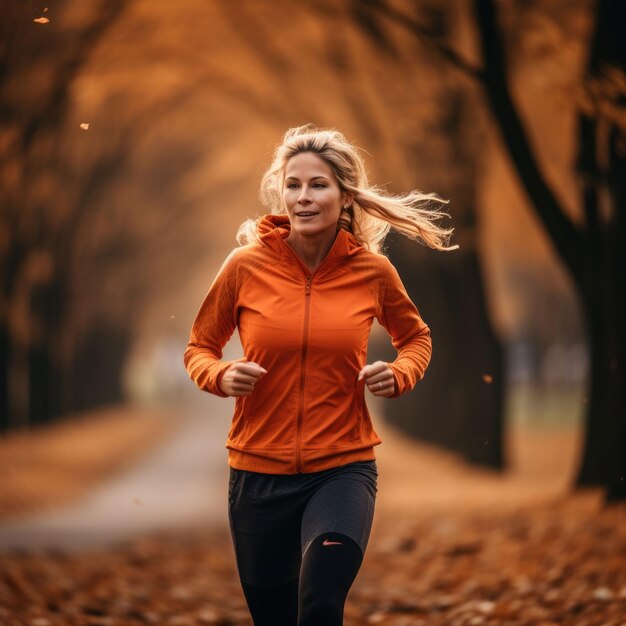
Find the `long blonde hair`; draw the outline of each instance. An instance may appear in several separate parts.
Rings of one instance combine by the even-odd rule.
[[[364,163],[355,146],[349,143],[341,132],[334,129],[320,129],[310,123],[287,130],[280,145],[275,149],[273,162],[263,175],[260,188],[260,200],[270,209],[272,214],[287,214],[282,198],[282,189],[286,164],[293,155],[305,152],[315,153],[329,165],[336,176],[340,189],[353,195],[354,199],[348,208],[342,208],[337,226],[352,233],[359,244],[372,252],[380,253],[384,239],[391,227],[409,238],[434,249],[446,251],[457,249],[458,245],[448,246],[449,239],[454,229],[445,229],[435,223],[438,219],[450,216],[437,206],[449,203],[434,193],[424,194],[416,190],[398,195],[392,195],[377,187],[369,185]],[[242,245],[258,240],[257,227],[260,217],[255,220],[249,219],[242,223],[237,232],[237,242]]]

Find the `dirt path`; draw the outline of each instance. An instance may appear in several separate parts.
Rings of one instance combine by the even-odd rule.
[[[3,521],[0,525],[0,549],[20,548],[25,549],[52,548],[67,550],[79,550],[89,547],[106,546],[113,542],[164,529],[188,528],[222,523],[226,514],[226,492],[227,480],[226,451],[223,446],[227,433],[230,402],[221,402],[207,398],[201,409],[182,417],[171,435],[136,465],[120,473],[113,479],[97,487],[86,497],[71,505],[43,514],[26,516]]]

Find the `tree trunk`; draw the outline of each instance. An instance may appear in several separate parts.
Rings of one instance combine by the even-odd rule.
[[[385,414],[390,421],[418,438],[442,446],[459,454],[468,461],[495,468],[503,467],[502,416],[504,386],[502,348],[493,331],[485,305],[483,283],[476,253],[462,250],[451,255],[429,255],[410,242],[397,241],[390,256],[404,279],[407,290],[431,329],[433,341],[433,356],[425,377],[411,393],[393,400]]]
[[[623,289],[626,279],[626,275],[613,265],[606,268],[607,290],[601,295],[596,285],[587,285],[585,299],[591,357],[591,374],[589,396],[593,400],[589,403],[585,424],[586,432],[585,443],[580,467],[576,482],[577,486],[589,486],[598,485],[606,487],[607,500],[626,499],[626,417],[623,410],[626,405],[626,379],[624,375],[626,358],[622,328],[626,314],[623,305],[610,306],[611,286],[615,293]]]
[[[624,333],[626,273],[623,246],[626,234],[624,224],[626,207],[624,189],[625,170],[624,133],[614,120],[603,116],[601,106],[593,111],[593,116],[580,124],[580,165],[583,175],[583,204],[586,220],[585,228],[580,228],[569,220],[541,172],[510,94],[506,80],[506,63],[492,0],[474,0],[484,63],[484,85],[487,97],[519,176],[539,217],[578,289],[586,319],[591,356],[591,373],[586,420],[586,438],[581,466],[576,485],[600,485],[605,487],[607,499],[623,499],[626,495],[624,472],[626,460],[626,382],[625,378],[626,350]],[[597,5],[596,31],[591,48],[589,75],[601,79],[606,66],[613,66],[623,72],[626,67],[626,47],[623,42],[622,26],[626,19],[626,4],[618,0],[600,0]],[[601,219],[598,205],[599,189],[605,183],[608,194],[608,219]],[[606,176],[600,175],[596,157],[601,151],[606,161]],[[599,122],[604,124],[605,136],[609,138],[605,146],[599,143]]]
[[[4,320],[0,324],[0,432],[4,432],[8,430],[10,426],[9,409],[8,366],[9,368],[9,351],[10,347],[8,329]]]
[[[19,268],[20,254],[24,250],[19,250],[16,244],[9,239],[9,250],[0,264],[2,276],[0,299],[2,309],[0,313],[0,432],[6,431],[16,426],[16,417],[13,413],[13,400],[14,394],[11,389],[12,367],[15,347],[11,335],[9,312],[15,289],[16,276]]]
[[[72,370],[72,378],[75,392],[73,404],[74,410],[84,410],[98,406],[122,401],[124,397],[123,380],[123,366],[127,357],[132,338],[132,330],[113,326],[108,322],[101,320],[93,325],[77,348]]]
[[[591,356],[590,400],[586,417],[586,439],[576,485],[600,485],[606,487],[606,497],[609,501],[626,499],[626,334],[624,327],[626,316],[626,253],[623,248],[626,237],[626,165],[625,134],[614,122],[595,111],[594,117],[582,114],[579,126],[579,168],[582,174],[583,190],[582,194],[586,220],[587,238],[583,272],[577,279],[586,314]],[[592,42],[589,63],[589,77],[602,80],[606,67],[612,66],[622,70],[626,69],[626,47],[623,42],[622,26],[626,17],[625,5],[615,0],[601,0],[598,5],[595,35]],[[600,192],[606,188],[608,219],[600,216]],[[608,138],[607,142],[600,142],[603,130]],[[607,170],[603,174],[599,157]]]
[[[430,152],[425,145],[422,153],[429,155],[423,173],[439,181],[438,192],[451,199],[451,212],[455,228],[454,241],[461,249],[450,253],[428,251],[402,236],[390,236],[390,257],[403,277],[408,291],[431,329],[433,344],[433,356],[425,378],[412,393],[384,405],[389,420],[418,438],[434,443],[459,454],[468,461],[494,468],[503,467],[503,407],[504,385],[502,348],[491,323],[476,242],[477,238],[475,171],[480,155],[476,148],[480,143],[480,130],[476,129],[475,110],[470,94],[452,83],[442,93],[438,109],[442,118],[431,141],[447,141],[445,149]],[[444,154],[443,158],[433,158],[433,154]]]

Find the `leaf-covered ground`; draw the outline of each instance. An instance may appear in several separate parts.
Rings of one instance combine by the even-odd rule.
[[[508,625],[621,626],[626,624],[626,506],[605,507],[597,489],[570,495],[566,488],[578,444],[563,434],[542,433],[536,440],[518,438],[508,445],[516,466],[504,476],[467,466],[451,456],[407,441],[380,425],[378,430],[385,443],[378,448],[379,490],[374,525],[363,564],[349,595],[345,611],[345,626],[373,624],[403,626]],[[225,526],[155,534],[85,553],[12,551],[0,555],[0,624],[47,626],[56,625],[251,625],[236,573],[232,544]]]
[[[346,605],[345,624],[418,625],[596,625],[617,626],[626,623],[626,515],[622,507],[598,513],[591,503],[585,501],[498,514],[440,513],[410,519],[381,515]],[[236,575],[230,538],[224,530],[203,531],[195,529],[181,537],[163,534],[87,554],[71,555],[48,553],[2,556],[2,581],[0,585],[0,623],[39,626],[58,625],[227,624],[238,625],[251,624]]]

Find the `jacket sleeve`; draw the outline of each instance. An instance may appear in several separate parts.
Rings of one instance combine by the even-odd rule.
[[[190,377],[200,389],[221,397],[229,397],[218,388],[223,374],[233,361],[221,361],[223,348],[232,335],[236,326],[237,272],[236,249],[231,252],[222,265],[202,303],[191,328],[190,337],[183,358],[185,367]]]
[[[387,362],[394,374],[395,380],[395,389],[393,395],[387,397],[397,397],[413,389],[416,383],[422,379],[430,361],[432,350],[430,330],[419,314],[418,310],[408,295],[396,268],[385,256],[385,262],[386,269],[381,290],[382,301],[378,320],[391,336],[393,347],[397,350],[398,355],[394,362]]]

